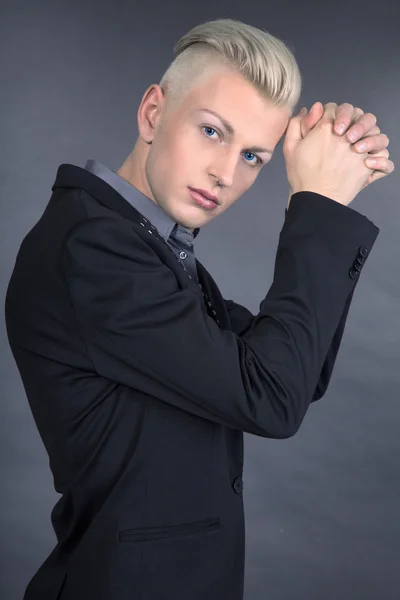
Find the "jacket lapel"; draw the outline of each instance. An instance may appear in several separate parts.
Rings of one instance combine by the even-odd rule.
[[[111,186],[86,169],[70,164],[61,164],[58,169],[55,182],[52,187],[53,191],[58,188],[82,189],[105,206],[117,212],[134,223],[136,230],[150,242],[149,236],[153,239],[158,237],[162,246],[166,243],[157,232],[149,233],[147,228],[148,222],[144,217]],[[165,246],[165,261],[177,275],[183,287],[187,287],[205,303],[208,313],[218,322],[220,327],[224,329],[231,329],[227,310],[224,301],[217,285],[211,276],[201,263],[196,258],[197,271],[200,285],[190,277],[171,250]]]

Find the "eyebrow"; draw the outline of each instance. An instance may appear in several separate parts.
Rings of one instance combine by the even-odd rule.
[[[212,114],[220,120],[225,128],[232,137],[236,133],[232,125],[218,113],[210,109],[206,108],[200,108],[195,112],[201,112],[199,111],[207,112]],[[262,147],[254,146],[247,149],[256,152],[266,152],[272,155],[274,150],[264,148]]]

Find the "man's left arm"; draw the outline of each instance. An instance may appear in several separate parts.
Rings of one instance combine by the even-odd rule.
[[[344,103],[336,108],[336,117],[334,123],[334,130],[337,135],[342,136],[346,135],[348,140],[354,147],[357,152],[366,152],[372,155],[365,159],[378,158],[377,163],[367,181],[363,187],[391,173],[394,169],[394,163],[388,159],[389,155],[387,148],[389,141],[388,135],[381,134],[380,128],[376,125],[377,121],[375,116],[370,113],[365,113],[359,108],[354,108],[350,103]],[[317,385],[311,402],[321,399],[327,390],[330,381],[345,327],[350,306],[355,288],[354,287],[345,305],[340,322],[333,337],[323,365]],[[229,316],[233,331],[241,337],[251,326],[254,316],[248,309],[230,300],[224,300]],[[308,113],[304,115],[301,126],[303,138],[312,129],[324,114],[324,107],[321,102],[316,102]],[[367,148],[360,148],[357,144],[362,141],[367,143]],[[289,191],[288,203],[285,212],[285,219],[287,214],[291,196]],[[353,133],[356,137],[350,137]]]
[[[311,402],[315,402],[323,397],[327,390],[332,374],[342,339],[346,322],[355,288],[353,288],[344,307],[341,319],[334,335],[322,368],[318,382],[314,393]],[[233,331],[239,336],[243,335],[251,326],[255,316],[247,308],[232,301],[224,299]],[[285,208],[285,219],[289,209]]]
[[[332,374],[342,339],[346,322],[355,288],[353,288],[346,303],[338,326],[333,338],[324,362],[318,382],[314,393],[311,402],[315,402],[323,397],[327,390]],[[231,300],[224,300],[229,316],[233,330],[238,336],[242,335],[251,327],[254,317],[250,310],[243,306],[238,304]]]

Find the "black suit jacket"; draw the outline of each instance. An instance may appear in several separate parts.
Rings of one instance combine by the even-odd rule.
[[[43,215],[21,243],[7,292],[6,321],[9,340],[40,435],[47,450],[56,490],[62,495],[51,514],[58,545],[30,581],[24,600],[242,600],[243,592],[245,534],[242,490],[243,458],[243,431],[268,438],[288,438],[296,433],[311,402],[320,399],[327,389],[341,340],[351,300],[360,272],[380,230],[363,215],[326,197],[307,192],[294,194],[280,234],[273,281],[257,315],[222,297],[214,280],[198,260],[197,264],[200,281],[210,299],[216,315],[204,303],[202,292],[140,214],[104,181],[80,167],[64,164],[59,167],[52,195]]]

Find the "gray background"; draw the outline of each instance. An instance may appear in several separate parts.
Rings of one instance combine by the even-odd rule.
[[[298,107],[320,101],[348,102],[376,115],[380,129],[390,137],[391,159],[397,164],[399,145],[400,46],[399,41],[400,6],[394,2],[215,2],[213,8],[189,0],[176,5],[148,2],[0,2],[0,141],[1,228],[0,285],[3,299],[20,242],[41,214],[48,201],[59,164],[67,162],[83,166],[87,158],[94,158],[114,169],[120,166],[137,138],[136,112],[147,85],[157,82],[172,59],[172,47],[178,38],[199,22],[222,17],[234,18],[263,28],[291,44],[303,74],[303,93]],[[336,367],[326,397],[311,407],[297,436],[288,440],[269,440],[245,435],[246,600],[355,600],[400,599],[399,433],[400,417],[399,399],[400,367],[399,169],[392,174],[363,190],[351,205],[382,229],[357,285]],[[31,576],[52,548],[56,540],[50,525],[50,512],[58,497],[53,489],[48,460],[33,421],[7,340],[2,312],[0,329],[1,377],[0,459],[1,463],[1,599],[19,600]],[[280,144],[275,158],[248,193],[224,214],[204,228],[196,241],[196,253],[220,285],[222,293],[256,312],[272,281],[274,258],[287,200],[285,166]]]

